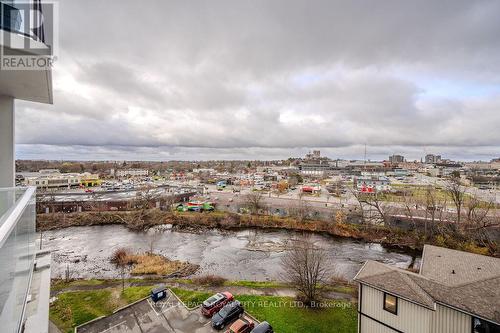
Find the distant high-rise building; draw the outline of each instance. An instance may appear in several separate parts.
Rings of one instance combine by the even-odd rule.
[[[321,155],[320,150],[313,150],[312,153],[310,152],[307,154],[306,154],[305,158],[308,159],[320,159],[321,157]]]
[[[441,155],[427,154],[425,157],[425,163],[431,164],[440,163],[442,159],[441,160]]]
[[[404,160],[404,156],[400,155],[395,155],[397,154],[390,156],[389,155],[389,160],[390,162],[395,164],[396,163],[403,163],[405,159]]]

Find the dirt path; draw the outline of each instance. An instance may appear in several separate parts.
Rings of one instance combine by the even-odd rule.
[[[240,294],[268,296],[291,297],[296,297],[297,294],[295,290],[291,288],[282,287],[262,288],[254,288],[242,286],[222,286],[220,287],[204,286],[167,281],[163,283],[169,287],[174,287],[188,290],[204,292],[211,292],[215,293],[219,292],[223,289],[235,295]],[[78,291],[97,290],[115,287],[121,287],[121,281],[112,281],[97,285],[90,285],[72,286],[58,290],[51,290],[51,296],[54,297],[61,293],[71,291]],[[324,297],[329,299],[352,300],[353,296],[347,293],[329,291],[324,293]],[[141,286],[150,286],[155,284],[153,281],[144,281],[126,282],[124,287]]]

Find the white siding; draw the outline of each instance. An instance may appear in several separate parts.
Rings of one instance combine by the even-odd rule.
[[[395,315],[383,309],[383,292],[365,285],[362,286],[362,293],[361,312],[366,315],[384,323],[389,326],[406,333],[430,333],[431,319],[433,311],[402,299],[398,297],[398,313]],[[382,332],[387,332],[373,329],[362,330],[361,333]],[[363,321],[368,319],[365,317],[360,319],[363,327],[364,325]]]
[[[436,310],[433,314],[431,320],[431,333],[471,333],[471,317],[468,315],[450,308],[437,304]]]
[[[364,316],[362,316],[361,321],[361,332],[365,333],[394,333],[397,332],[393,330],[369,318]]]

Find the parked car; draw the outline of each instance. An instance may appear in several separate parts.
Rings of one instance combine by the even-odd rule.
[[[239,301],[232,301],[226,305],[218,312],[212,316],[212,327],[215,329],[220,330],[224,328],[228,324],[234,320],[240,317],[244,312],[244,308]]]
[[[250,333],[272,333],[274,332],[271,326],[268,322],[264,321],[263,321],[253,329]]]
[[[201,311],[204,316],[211,317],[216,313],[223,307],[228,303],[234,300],[234,298],[232,294],[228,292],[221,292],[223,293],[218,293],[210,297],[202,303]]]
[[[245,318],[241,318],[234,322],[230,327],[225,333],[248,333],[253,329],[255,325],[253,321],[250,320]]]

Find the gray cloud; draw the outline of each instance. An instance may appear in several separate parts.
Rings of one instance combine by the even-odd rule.
[[[211,156],[240,157],[244,153],[257,157],[282,156],[283,151],[302,152],[310,147],[330,147],[332,153],[351,156],[348,151],[365,143],[384,152],[406,147],[410,153],[426,146],[461,152],[466,159],[500,146],[500,36],[499,3],[491,1],[322,1],[221,1],[199,2],[149,1],[84,1],[68,0],[60,3],[60,58],[53,72],[55,104],[50,106],[18,102],[17,139],[26,155],[28,146],[71,156],[70,145],[76,152],[88,147],[96,157],[105,158],[104,154],[128,156],[130,151],[169,158],[180,149],[182,156]],[[438,80],[450,81],[453,88],[435,94]],[[461,96],[456,90],[471,92]]]

